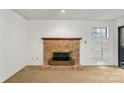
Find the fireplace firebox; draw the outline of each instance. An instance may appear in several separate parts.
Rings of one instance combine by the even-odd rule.
[[[70,61],[71,57],[70,58],[70,53],[68,52],[53,52],[53,61]]]

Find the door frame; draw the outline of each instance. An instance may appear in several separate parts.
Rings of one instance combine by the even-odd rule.
[[[121,39],[120,34],[120,30],[123,26],[124,27],[124,25],[122,26],[119,26],[118,29],[118,67],[120,67],[120,37]]]

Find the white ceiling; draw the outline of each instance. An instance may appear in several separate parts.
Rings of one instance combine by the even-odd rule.
[[[63,9],[14,9],[15,13],[16,12],[27,19],[32,20],[40,20],[38,19],[45,20],[114,20],[122,16],[124,16],[124,9],[64,9],[65,11],[65,13],[61,13],[61,10]]]

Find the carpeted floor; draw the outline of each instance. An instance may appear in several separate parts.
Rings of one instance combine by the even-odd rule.
[[[99,82],[97,83],[107,82],[105,83],[109,82],[113,82],[111,83],[118,82],[124,82],[124,69],[119,68],[115,67],[103,67],[87,66],[83,66],[78,69],[72,69],[68,68],[70,69],[56,68],[43,68],[40,66],[26,66],[26,67],[18,72],[7,80],[6,79],[5,83],[80,83],[85,82],[92,83]]]

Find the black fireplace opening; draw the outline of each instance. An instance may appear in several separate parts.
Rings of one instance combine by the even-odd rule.
[[[53,52],[53,61],[70,61],[70,53],[68,52]]]

